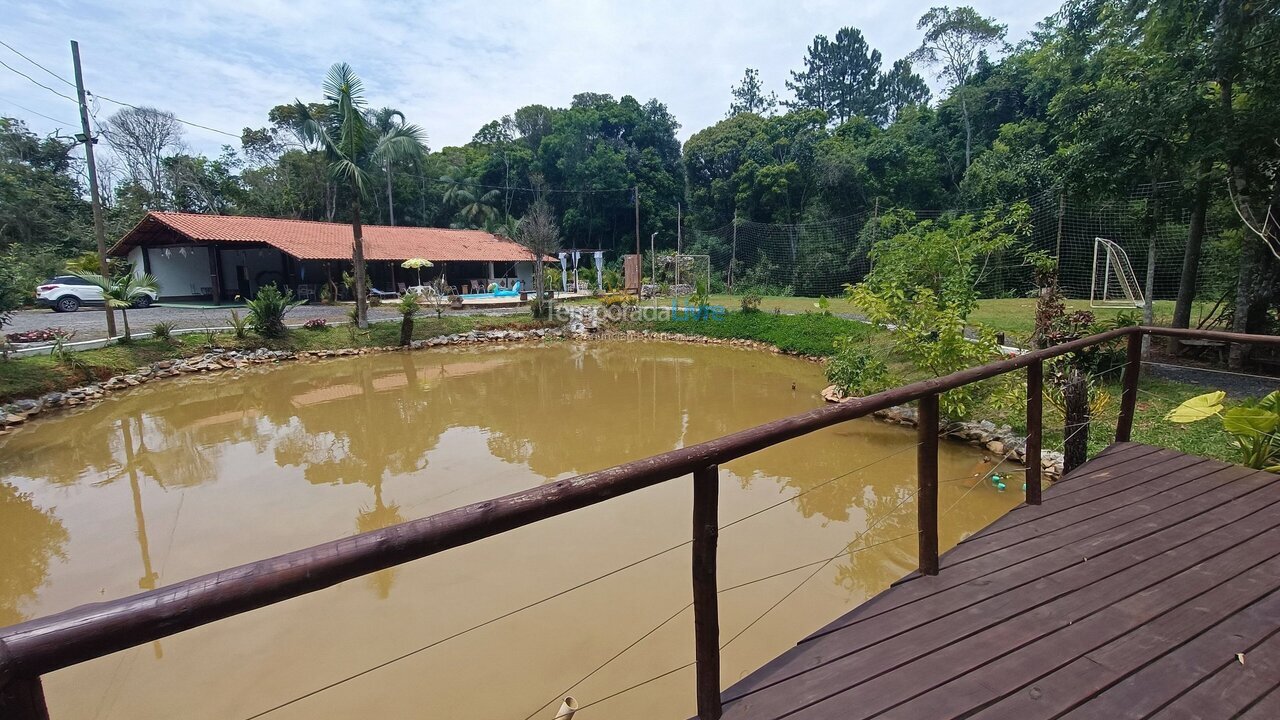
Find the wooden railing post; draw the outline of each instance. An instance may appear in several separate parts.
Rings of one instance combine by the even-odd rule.
[[[692,565],[693,604],[694,610],[697,708],[699,720],[718,720],[721,716],[719,633],[717,584],[718,498],[718,466],[712,465],[694,472]]]
[[[1042,493],[1042,417],[1043,363],[1038,361],[1027,366],[1027,391],[1026,420],[1027,434],[1024,452],[1026,494],[1026,502],[1030,505],[1040,505]]]
[[[1120,411],[1117,424],[1115,442],[1130,442],[1135,413],[1141,365],[1142,351],[1142,339],[1145,333],[1139,332],[1134,332],[1128,336],[1128,344],[1126,362],[1123,377],[1123,386]]]
[[[937,575],[939,571],[938,486],[938,440],[939,422],[938,395],[932,394],[920,398],[918,402],[917,423],[918,437],[917,460],[918,484],[917,506],[918,510],[919,570],[923,575]]]
[[[41,681],[39,677],[17,677],[0,686],[0,718],[7,720],[49,720],[49,714],[45,700]]]

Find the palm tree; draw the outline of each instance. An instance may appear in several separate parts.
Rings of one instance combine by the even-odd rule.
[[[363,84],[347,63],[337,63],[330,68],[324,83],[325,97],[330,109],[326,118],[317,117],[308,106],[297,100],[294,109],[302,120],[302,130],[308,141],[314,140],[324,147],[331,175],[347,183],[351,191],[351,211],[353,234],[353,262],[358,328],[367,329],[367,285],[361,217],[361,201],[370,189],[369,168],[396,160],[420,157],[424,150],[426,132],[416,125],[390,123],[384,131],[374,125],[366,114]]]
[[[384,107],[372,113],[370,120],[381,136],[390,132],[398,126],[402,128],[405,122],[405,117],[401,111],[388,107]],[[395,222],[392,186],[392,158],[386,157],[383,164],[386,177],[386,188],[388,208],[389,225],[394,226]]]
[[[121,310],[123,321],[124,336],[122,340],[126,342],[131,339],[127,310],[140,302],[143,298],[158,294],[159,284],[155,277],[149,274],[136,275],[131,273],[109,279],[99,274],[75,272],[76,276],[99,288],[108,307]]]
[[[448,205],[458,206],[457,216],[462,222],[454,225],[472,228],[481,228],[498,215],[496,204],[501,194],[495,189],[485,190],[480,186],[478,177],[464,178],[445,176],[440,179],[447,186],[441,198]]]

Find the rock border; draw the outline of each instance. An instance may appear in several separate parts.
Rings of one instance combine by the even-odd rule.
[[[597,330],[592,318],[576,318],[568,327],[525,330],[493,330],[451,334],[413,341],[408,347],[394,346],[307,351],[278,351],[262,348],[250,351],[215,349],[198,356],[158,361],[128,373],[60,392],[51,392],[34,399],[21,399],[0,406],[0,436],[8,434],[32,418],[48,411],[92,405],[115,393],[159,379],[194,374],[217,372],[291,361],[306,361],[462,345],[539,341],[547,339],[646,340],[735,347],[794,357],[818,364],[826,363],[826,358],[786,351],[763,341],[644,330]],[[946,423],[939,428],[943,437],[983,448],[1021,463],[1025,461],[1025,438],[1014,433],[1009,426],[998,427],[989,421]],[[897,406],[871,415],[887,423],[916,428],[916,410],[907,406]],[[1042,452],[1043,474],[1052,479],[1061,478],[1063,455],[1056,452]],[[822,391],[822,397],[830,403],[846,400],[833,384]]]
[[[995,455],[1000,455],[1025,465],[1025,455],[1026,437],[1015,433],[1009,425],[997,426],[989,420],[973,421],[948,421],[944,419],[939,424],[939,435],[948,439],[983,448]],[[896,406],[876,411],[871,414],[887,423],[913,427],[918,427],[916,410],[909,406]],[[1064,456],[1061,452],[1041,450],[1041,463],[1043,476],[1055,481],[1061,478],[1063,471]],[[822,391],[823,398],[830,403],[844,402],[854,398],[844,396],[836,385],[830,385]]]
[[[214,349],[201,355],[157,361],[129,373],[113,376],[105,380],[58,392],[49,392],[37,398],[21,399],[0,405],[0,437],[25,424],[29,419],[50,411],[92,405],[115,393],[145,384],[154,380],[194,374],[220,372],[291,361],[305,361],[414,350],[455,345],[533,341],[571,336],[588,337],[580,333],[569,333],[563,328],[539,328],[530,330],[471,331],[413,341],[408,347],[392,346],[305,351],[281,351],[262,348],[251,350]]]

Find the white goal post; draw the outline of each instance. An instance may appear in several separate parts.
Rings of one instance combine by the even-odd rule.
[[[1145,299],[1142,288],[1133,270],[1127,252],[1115,242],[1097,236],[1095,239],[1090,297],[1090,305],[1094,308],[1140,308],[1144,306]]]

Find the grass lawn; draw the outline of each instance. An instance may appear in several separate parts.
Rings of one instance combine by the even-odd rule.
[[[834,353],[836,338],[849,336],[862,339],[885,333],[867,324],[830,315],[808,314],[778,315],[764,312],[746,313],[729,311],[719,320],[668,320],[631,324],[623,328],[646,329],[659,332],[684,333],[718,338],[755,340],[772,344],[785,351],[806,355],[826,357]]]
[[[1035,299],[1026,298],[980,300],[977,308],[970,316],[971,321],[1006,333],[1012,341],[1030,336],[1034,328]],[[763,298],[760,310],[770,313],[776,310],[782,313],[795,314],[816,311],[817,298],[772,296]],[[1092,309],[1088,300],[1067,300],[1068,310],[1091,310],[1100,319],[1114,318],[1124,309]],[[1154,303],[1154,320],[1156,325],[1168,325],[1172,319],[1174,302],[1161,300]],[[858,314],[860,310],[842,298],[830,298],[830,312],[840,314]],[[741,306],[741,296],[711,295],[711,303],[735,310]],[[1193,319],[1208,308],[1198,302],[1193,308]]]
[[[0,361],[0,401],[34,397],[47,392],[67,389],[90,381],[128,372],[158,360],[203,354],[211,341],[205,332],[175,335],[168,342],[153,339],[137,340],[129,344],[71,353],[73,362],[61,362],[50,356],[37,356]],[[213,346],[229,349],[248,349],[265,348],[294,351],[393,346],[399,343],[399,322],[379,322],[372,323],[367,331],[352,332],[347,326],[327,327],[319,330],[291,329],[284,338],[269,340],[250,333],[243,339],[237,339],[230,333],[216,333],[213,339]],[[446,316],[439,319],[429,315],[415,318],[414,339],[424,339],[440,335],[467,332],[474,329],[521,328],[538,326],[528,314],[495,316]]]

